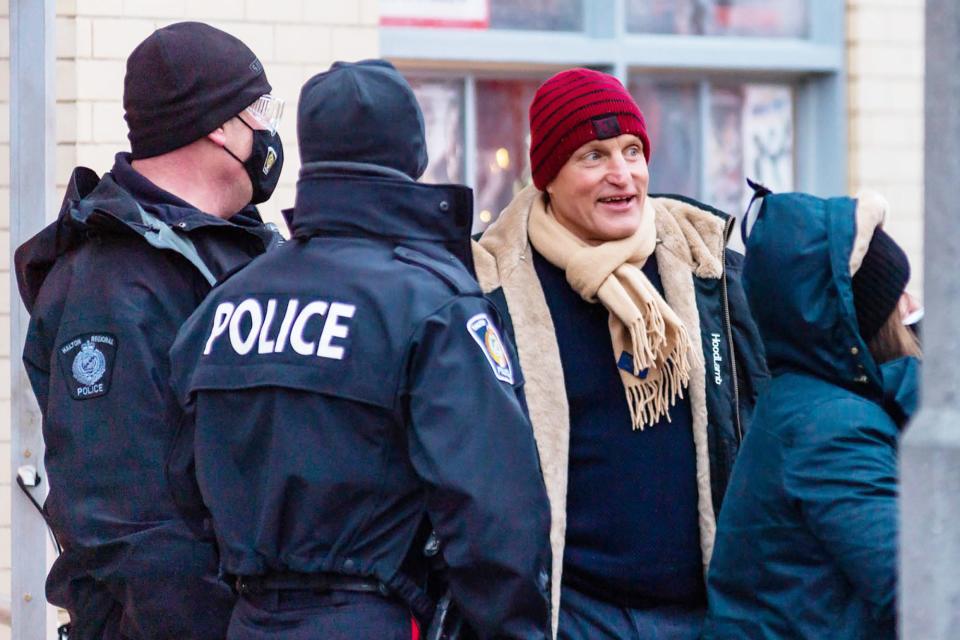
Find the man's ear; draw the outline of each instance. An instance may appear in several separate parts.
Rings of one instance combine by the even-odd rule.
[[[221,126],[206,135],[207,139],[211,140],[215,144],[221,147],[225,147],[226,143],[226,136],[224,127]]]

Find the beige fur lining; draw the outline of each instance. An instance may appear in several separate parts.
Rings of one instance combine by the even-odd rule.
[[[706,402],[706,374],[701,341],[692,339],[691,344],[689,395],[692,415],[692,427],[695,450],[698,497],[698,514],[701,548],[705,572],[709,563],[713,548],[716,529],[716,517],[713,509],[708,444],[708,420]],[[691,336],[701,337],[701,328],[696,303],[692,271],[668,249],[660,245],[656,252],[656,256],[666,299],[671,307],[682,320]]]
[[[650,198],[658,214],[658,238],[664,247],[668,249],[688,266],[693,268],[697,277],[717,279],[723,276],[723,253],[725,245],[724,230],[724,222],[718,217],[682,201],[665,198]]]
[[[526,396],[551,508],[552,588],[553,632],[557,630],[566,524],[566,501],[569,454],[569,415],[558,345],[548,307],[533,265],[527,231],[530,205],[543,194],[531,186],[520,192],[473,248],[479,282],[485,292],[502,286],[509,307],[525,382]],[[656,250],[666,300],[684,323],[693,341],[690,393],[697,470],[698,504],[701,546],[705,569],[712,553],[716,524],[713,510],[707,442],[706,378],[702,352],[697,341],[701,332],[692,277],[721,278],[723,271],[724,224],[718,217],[680,201],[658,198],[651,200],[655,208],[659,244]]]

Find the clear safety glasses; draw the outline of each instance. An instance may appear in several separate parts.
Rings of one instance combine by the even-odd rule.
[[[283,114],[284,100],[266,93],[244,111],[248,113],[261,125],[273,135],[275,135]]]

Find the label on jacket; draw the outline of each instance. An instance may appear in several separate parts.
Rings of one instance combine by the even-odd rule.
[[[512,385],[514,381],[512,366],[500,335],[490,317],[486,314],[477,314],[469,319],[466,326],[470,334],[479,346],[497,378],[502,381]]]
[[[105,395],[109,392],[117,346],[117,341],[115,335],[103,333],[88,333],[77,336],[58,347],[58,357],[63,377],[67,384],[71,396],[76,400],[87,400]]]
[[[293,352],[300,355],[342,360],[345,354],[345,345],[350,335],[350,321],[354,316],[357,307],[350,304],[320,300],[300,300],[296,298],[278,302],[274,297],[264,301],[249,297],[238,303],[222,302],[217,306],[210,331],[205,342],[204,355],[209,355],[218,341],[223,340],[238,355]],[[316,340],[305,338],[307,323],[322,323],[322,328]]]

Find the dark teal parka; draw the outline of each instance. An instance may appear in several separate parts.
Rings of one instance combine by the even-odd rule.
[[[748,242],[743,284],[765,346],[773,380],[759,398],[751,429],[744,440],[720,515],[715,549],[708,575],[709,612],[704,639],[882,639],[896,636],[897,514],[897,444],[901,428],[916,407],[918,360],[908,357],[877,366],[857,328],[849,264],[856,231],[856,201],[848,198],[822,199],[800,194],[767,195]]]

